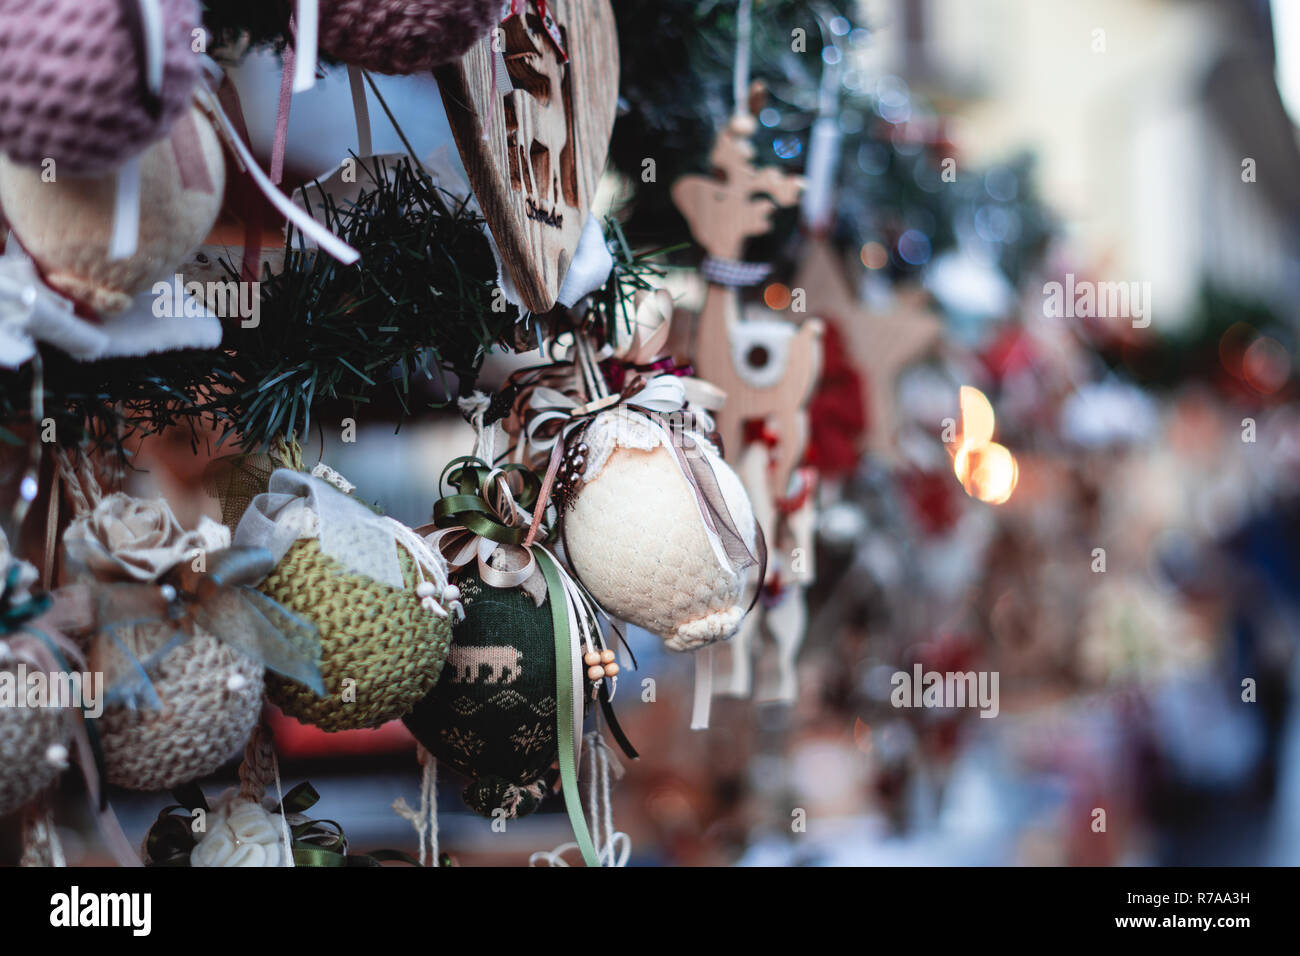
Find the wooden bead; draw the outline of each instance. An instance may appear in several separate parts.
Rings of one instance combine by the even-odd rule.
[[[611,663],[604,665],[604,672],[607,677],[613,677],[617,675],[620,669],[618,663]]]
[[[602,663],[602,655],[595,651],[590,651],[585,654],[583,659],[585,664],[589,666],[598,665]]]
[[[616,658],[615,652],[611,649],[604,649],[600,654],[600,662],[604,664],[609,664],[614,662]]]
[[[593,681],[602,679],[605,675],[605,671],[603,667],[598,664],[588,668],[587,676]]]

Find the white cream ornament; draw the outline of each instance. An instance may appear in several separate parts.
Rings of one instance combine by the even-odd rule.
[[[581,486],[563,523],[564,551],[576,574],[595,600],[612,615],[659,635],[669,649],[687,652],[733,636],[745,615],[746,563],[729,557],[717,531],[707,526],[698,498],[669,443],[677,441],[684,454],[702,456],[716,480],[718,493],[745,545],[753,555],[760,547],[757,525],[742,482],[705,438],[694,430],[674,433],[638,413],[620,407],[598,416],[582,436],[588,450]]]

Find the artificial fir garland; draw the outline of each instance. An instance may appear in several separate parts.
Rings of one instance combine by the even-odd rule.
[[[325,192],[306,188],[327,227],[362,254],[359,262],[349,267],[305,247],[301,236],[290,231],[282,271],[264,274],[261,290],[262,321],[254,328],[228,327],[220,366],[214,367],[205,384],[210,399],[195,410],[212,415],[226,433],[237,431],[245,448],[264,448],[278,435],[307,432],[315,403],[340,399],[356,407],[384,393],[397,401],[404,415],[413,412],[412,387],[438,378],[444,395],[453,395],[444,373],[456,375],[463,389],[470,389],[486,352],[511,338],[518,311],[495,295],[497,269],[479,216],[441,190],[422,169],[405,157],[395,162],[378,157],[357,164],[369,184],[354,203],[339,205]]]
[[[316,186],[305,190],[327,226],[362,254],[350,267],[307,247],[292,228],[286,238],[284,264],[278,273],[265,266],[260,285],[261,322],[249,329],[236,319],[226,323],[220,350],[186,351],[77,363],[55,348],[42,347],[45,414],[55,420],[58,443],[69,447],[90,439],[95,446],[113,448],[131,437],[157,433],[166,428],[217,424],[223,441],[232,436],[244,449],[264,449],[278,435],[308,433],[314,412],[326,405],[347,415],[370,403],[399,420],[472,391],[483,360],[492,348],[536,339],[557,317],[522,317],[497,291],[497,268],[480,217],[465,201],[448,195],[415,162],[374,157],[357,163],[366,186],[355,201],[342,206]],[[625,300],[650,284],[659,250],[633,254],[617,223],[607,223],[616,270],[604,287],[591,297],[589,320],[611,336],[615,322],[629,320]],[[33,365],[0,372],[0,420],[17,423],[30,419]],[[18,445],[24,440],[8,428],[0,430],[0,439]],[[237,266],[223,262],[233,281],[239,279]]]

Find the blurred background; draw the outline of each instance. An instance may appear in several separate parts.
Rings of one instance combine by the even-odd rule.
[[[797,587],[769,581],[763,606],[799,601],[807,616],[794,704],[751,696],[715,699],[710,730],[690,730],[693,663],[633,629],[637,666],[614,704],[640,756],[614,788],[615,826],[631,838],[630,865],[1079,865],[1300,864],[1300,545],[1300,412],[1295,371],[1300,280],[1300,4],[1292,0],[875,0],[824,4],[759,2],[754,5],[754,75],[768,83],[757,139],[760,161],[810,173],[817,157],[835,168],[824,206],[792,213],[750,251],[776,268],[748,306],[786,314],[814,248],[828,254],[847,293],[818,313],[830,325],[807,462],[816,472],[813,580]],[[642,249],[685,240],[684,227],[660,191],[636,178],[644,156],[659,157],[658,189],[700,164],[728,108],[735,25],[730,2],[639,4],[615,3],[624,42],[623,101],[605,203]],[[416,848],[415,832],[389,808],[396,797],[419,802],[413,743],[401,727],[328,736],[280,718],[275,724],[286,785],[308,778],[323,796],[312,815],[341,821],[355,849]],[[328,423],[311,449],[404,522],[428,521],[442,462],[469,451],[471,431],[454,413],[429,413],[401,425],[371,421],[353,445],[335,441]],[[441,846],[463,864],[520,863],[571,838],[560,799],[499,833],[460,803],[461,782],[448,770],[440,775]],[[898,708],[890,702],[893,674],[923,670],[998,674],[998,716],[984,720],[976,708]],[[187,439],[142,446],[134,494],[165,493],[183,523],[207,509]],[[1113,281],[1146,290],[1144,316],[1054,313],[1051,290]],[[687,327],[702,290],[690,250],[673,252],[667,278]],[[113,798],[129,836],[140,839],[167,798],[120,793]],[[953,445],[978,424],[1005,450],[982,464]],[[91,862],[99,851],[67,833],[68,857]],[[511,365],[494,357],[479,387],[492,387]],[[808,50],[791,49],[791,29],[804,28]],[[436,108],[415,89],[406,110]]]

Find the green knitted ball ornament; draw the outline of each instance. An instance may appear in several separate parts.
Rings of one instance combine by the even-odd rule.
[[[419,580],[411,556],[398,549],[405,588],[398,590],[364,576],[348,572],[340,562],[322,552],[317,539],[302,539],[295,543],[260,587],[260,591],[318,627],[322,655],[320,670],[327,695],[318,697],[302,684],[267,673],[267,696],[285,713],[327,731],[371,728],[406,715],[438,682],[451,640],[450,619],[425,610],[416,591]]]
[[[463,796],[468,807],[487,818],[500,808],[511,818],[525,816],[537,809],[551,786],[551,767],[557,758],[555,643],[549,597],[539,608],[523,589],[497,589],[484,584],[477,574],[468,571],[457,578],[466,617],[455,625],[446,676],[403,720],[414,736],[433,756],[472,779]]]

